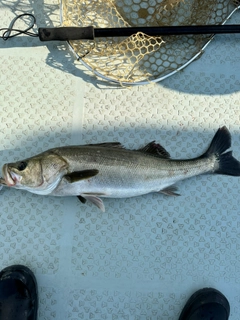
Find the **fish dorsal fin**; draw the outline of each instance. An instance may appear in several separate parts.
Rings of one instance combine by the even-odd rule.
[[[96,169],[92,169],[88,170],[84,170],[70,173],[64,176],[64,177],[69,183],[73,183],[78,181],[88,179],[97,175],[100,172]]]
[[[152,141],[145,146],[137,150],[138,151],[146,153],[151,155],[157,157],[168,159],[170,158],[170,154],[166,151],[164,147],[163,147],[159,144],[155,143],[155,141]]]
[[[85,146],[94,146],[99,147],[114,148],[124,148],[122,144],[119,142],[109,142],[105,143],[93,144],[88,144]]]

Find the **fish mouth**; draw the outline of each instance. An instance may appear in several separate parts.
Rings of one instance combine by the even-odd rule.
[[[10,170],[10,168],[5,164],[3,167],[2,172],[3,170],[3,174],[5,181],[6,185],[10,187],[13,186],[15,186],[21,179],[21,177],[17,174]]]

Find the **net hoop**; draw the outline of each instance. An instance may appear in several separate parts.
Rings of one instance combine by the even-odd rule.
[[[131,81],[119,80],[115,78],[117,77],[113,77],[105,75],[101,72],[97,70],[90,65],[84,61],[84,57],[81,57],[76,51],[70,41],[68,41],[68,45],[70,49],[76,57],[78,61],[80,61],[85,68],[94,74],[98,77],[108,82],[115,84],[119,84],[125,86],[133,86],[146,85],[152,83],[156,83],[164,80],[172,76],[185,68],[200,56],[204,51],[214,37],[214,35],[210,35],[210,36],[203,46],[199,49],[197,53],[193,55],[190,59],[175,69],[161,76],[161,75],[153,79],[153,78],[148,79],[147,76],[145,80],[135,81],[129,80]],[[227,15],[223,22],[220,23],[223,25],[227,23],[227,22],[236,11],[240,9],[240,5],[237,0],[236,4],[239,4],[234,7],[232,11]],[[66,0],[61,0],[60,11],[60,21],[61,25],[65,25],[64,18],[64,1]]]

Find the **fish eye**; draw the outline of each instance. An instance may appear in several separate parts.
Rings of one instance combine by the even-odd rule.
[[[23,161],[19,163],[17,168],[19,171],[23,171],[27,166],[27,162],[25,161]]]

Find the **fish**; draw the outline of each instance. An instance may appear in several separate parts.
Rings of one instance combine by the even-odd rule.
[[[155,192],[171,196],[178,196],[176,182],[202,174],[221,174],[233,176],[240,176],[240,162],[232,156],[232,151],[228,151],[231,146],[231,135],[227,128],[223,126],[217,130],[208,148],[201,156],[190,159],[171,159],[169,154],[164,147],[154,141],[139,149],[130,150],[125,148],[118,142],[59,147],[51,149],[32,157],[13,163],[5,163],[2,168],[2,178],[0,178],[0,185],[23,190],[39,195],[60,196],[77,196],[82,203],[90,201],[103,211],[105,210],[102,198],[129,198]]]

